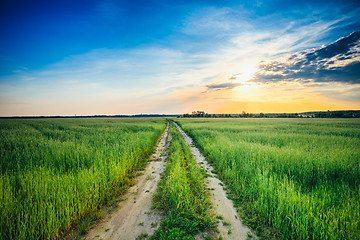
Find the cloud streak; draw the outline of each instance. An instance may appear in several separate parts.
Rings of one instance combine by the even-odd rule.
[[[205,86],[209,89],[214,89],[218,90],[225,89],[232,89],[236,87],[241,85],[241,83],[221,83],[217,84],[210,84]]]

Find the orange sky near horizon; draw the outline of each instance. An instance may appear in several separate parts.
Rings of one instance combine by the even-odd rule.
[[[360,102],[353,102],[345,101],[324,95],[322,94],[336,87],[336,92],[345,92],[357,87],[340,84],[324,84],[320,86],[304,86],[300,83],[291,84],[287,83],[257,84],[247,81],[240,81],[244,84],[231,89],[204,90],[203,88],[177,91],[176,95],[179,102],[185,102],[183,113],[191,113],[192,111],[201,110],[210,113],[236,114],[244,111],[252,113],[295,113],[313,111],[356,110],[360,110]]]

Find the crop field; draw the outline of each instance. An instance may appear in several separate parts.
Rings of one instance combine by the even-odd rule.
[[[96,218],[97,210],[105,203],[124,191],[128,186],[135,171],[144,165],[146,158],[152,151],[157,138],[165,127],[165,119],[146,119],[14,119],[0,119],[0,220],[1,224],[0,239],[55,239],[62,238],[72,225],[80,222],[86,216]]]
[[[355,119],[199,119],[175,119],[191,137],[213,166],[214,170],[223,181],[230,197],[233,201],[245,223],[252,227],[260,238],[295,239],[360,239],[360,121]],[[136,171],[144,167],[149,155],[153,152],[156,141],[165,127],[166,120],[158,118],[131,119],[0,119],[0,239],[61,239],[76,227],[85,232],[92,221],[101,217],[100,206],[113,201],[131,185]],[[165,214],[158,228],[152,236],[140,235],[152,239],[191,239],[207,230],[216,230],[216,218],[224,213],[215,212],[211,205],[212,196],[205,182],[208,175],[195,160],[189,147],[174,124],[170,124],[171,139],[168,144],[166,166],[154,196],[153,207],[162,210]],[[228,235],[222,237],[236,239],[230,231]],[[133,227],[142,228],[143,222]],[[145,177],[150,182],[151,177]]]
[[[232,197],[239,210],[243,215],[245,222],[258,230],[257,234],[261,237],[273,236],[280,239],[359,239],[360,231],[360,121],[348,119],[196,119],[180,119],[178,121],[182,127],[193,139],[212,164],[229,189]]]

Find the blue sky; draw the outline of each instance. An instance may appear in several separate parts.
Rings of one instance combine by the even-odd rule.
[[[183,113],[195,110],[204,110],[208,112],[296,112],[312,110],[360,109],[360,91],[359,56],[360,4],[355,1],[150,1],[14,1],[0,3],[0,116],[31,115],[75,115],[155,113]]]

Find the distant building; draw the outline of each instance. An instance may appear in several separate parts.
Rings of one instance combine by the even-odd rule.
[[[194,111],[193,110],[192,115],[205,115],[205,112],[203,111]]]

